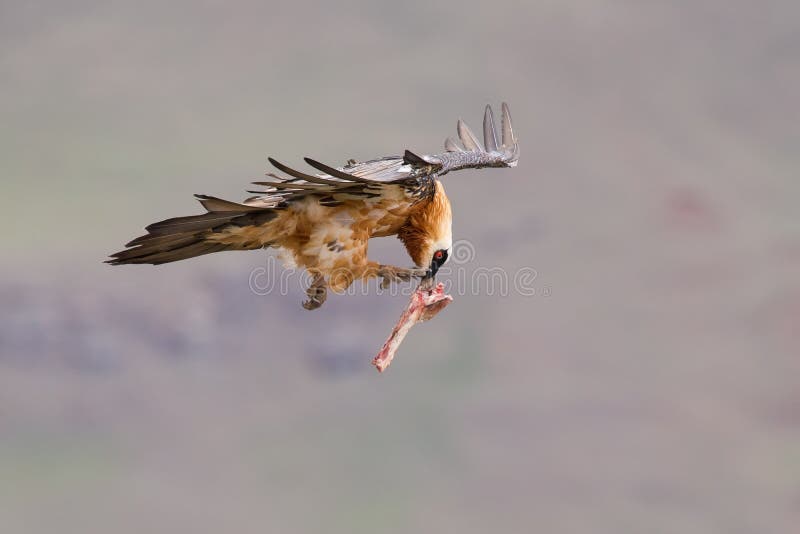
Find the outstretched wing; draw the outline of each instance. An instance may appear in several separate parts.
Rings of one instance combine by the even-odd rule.
[[[491,107],[486,105],[483,124],[484,146],[481,146],[476,136],[462,120],[458,121],[457,126],[458,134],[464,148],[460,147],[452,138],[447,138],[445,142],[446,153],[432,156],[418,156],[406,150],[405,160],[416,167],[423,168],[427,165],[430,172],[440,177],[449,172],[467,168],[502,167],[516,167],[519,157],[519,149],[518,142],[513,132],[509,108],[506,103],[502,103],[501,129],[502,135],[499,146]]]
[[[499,167],[515,167],[519,157],[518,143],[513,131],[508,104],[502,103],[501,140],[499,145],[491,106],[486,106],[483,123],[484,143],[483,148],[475,135],[463,121],[458,120],[457,129],[463,148],[450,137],[445,142],[446,153],[434,155],[418,155],[406,149],[404,156],[391,156],[364,162],[349,161],[344,167],[335,168],[306,157],[305,162],[319,172],[315,174],[308,174],[289,167],[271,158],[269,163],[291,178],[285,178],[271,173],[267,174],[275,181],[253,182],[268,188],[243,202],[248,206],[279,207],[314,194],[322,205],[337,205],[346,199],[381,197],[387,188],[402,188],[410,203],[433,195],[433,180],[452,171],[468,168]],[[201,200],[207,208],[212,208],[203,201],[212,198],[201,196]]]

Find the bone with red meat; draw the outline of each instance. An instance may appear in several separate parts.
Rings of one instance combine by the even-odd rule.
[[[418,287],[412,295],[409,303],[390,335],[372,362],[380,373],[384,371],[390,364],[403,339],[414,324],[431,319],[449,304],[453,300],[451,296],[444,293],[444,285],[440,282],[435,287],[427,289],[422,286]]]

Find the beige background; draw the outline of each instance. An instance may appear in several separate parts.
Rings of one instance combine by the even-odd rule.
[[[2,234],[0,349],[0,531],[4,533],[277,532],[378,533],[437,532],[670,533],[792,533],[800,522],[800,184],[799,180],[800,4],[792,1],[604,2],[279,2],[3,2],[0,6],[0,226]],[[221,254],[161,267],[109,267],[100,262],[154,220],[199,211],[191,192],[238,198],[267,168],[267,154],[297,165],[305,154],[332,163],[414,150],[435,153],[460,116],[477,128],[485,103],[510,102],[523,156],[514,171],[461,172],[445,182],[455,208],[455,239],[470,241],[475,258],[459,266],[468,277],[480,268],[536,269],[535,296],[464,291],[436,321],[414,329],[388,373],[379,377],[369,364],[406,301],[401,295],[334,297],[317,313],[304,312],[297,283],[285,294],[257,295],[248,288],[250,273],[268,263],[266,252]],[[398,241],[376,242],[374,257],[405,263]]]

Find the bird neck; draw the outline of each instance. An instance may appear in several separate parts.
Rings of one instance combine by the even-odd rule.
[[[419,202],[411,212],[406,222],[398,232],[398,236],[403,243],[409,255],[418,267],[426,267],[430,262],[435,250],[451,248],[452,239],[452,214],[449,200],[446,195],[442,184],[437,180],[435,184],[435,192],[429,199]]]

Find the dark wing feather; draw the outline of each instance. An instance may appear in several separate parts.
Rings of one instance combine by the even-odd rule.
[[[268,161],[279,170],[297,179],[304,180],[311,183],[316,183],[326,185],[340,185],[339,181],[325,179],[320,177],[299,172],[284,165],[271,157],[268,157]],[[271,174],[269,175],[275,177],[275,176]]]
[[[389,187],[402,187],[409,195],[409,201],[413,201],[425,178],[414,173],[413,168],[399,157],[388,157],[361,163],[352,161],[343,167],[335,168],[310,158],[305,158],[306,162],[320,173],[313,175],[307,174],[292,168],[271,158],[268,160],[278,169],[293,178],[285,179],[271,173],[266,174],[275,181],[261,181],[252,183],[268,188],[262,194],[246,199],[244,205],[257,205],[263,201],[266,194],[269,199],[280,199],[280,204],[285,206],[313,195],[321,204],[334,205],[340,200],[360,197],[369,198],[380,196],[383,189]]]

